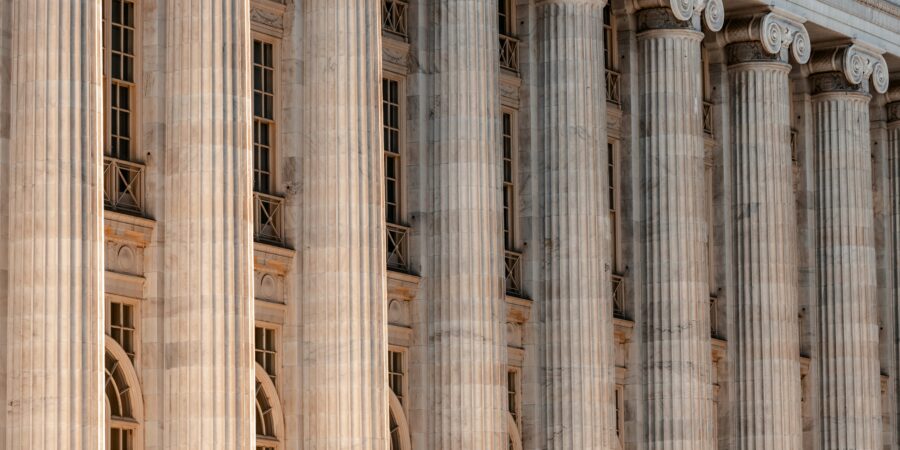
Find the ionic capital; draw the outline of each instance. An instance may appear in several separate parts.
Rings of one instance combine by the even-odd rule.
[[[845,82],[850,85],[858,85],[861,91],[868,91],[868,81],[870,76],[876,92],[883,93],[887,92],[889,81],[888,68],[884,57],[877,53],[859,45],[853,44],[813,52],[807,67],[811,75],[833,72],[841,74]],[[833,79],[830,84],[840,87],[840,80]]]
[[[808,33],[804,25],[791,19],[773,12],[769,12],[730,20],[725,25],[723,34],[726,43],[730,44],[728,54],[729,64],[735,64],[748,61],[775,60],[786,62],[788,49],[796,62],[803,65],[809,60],[811,52],[811,45]]]
[[[675,19],[685,22],[690,21],[695,17],[699,17],[702,15],[707,28],[711,31],[720,31],[724,23],[724,8],[722,0],[635,0],[635,4],[638,9],[667,8],[671,11]]]

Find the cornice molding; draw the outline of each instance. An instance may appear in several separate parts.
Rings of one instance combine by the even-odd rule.
[[[884,93],[888,90],[889,80],[888,68],[884,57],[872,50],[856,44],[851,44],[813,52],[807,67],[810,74],[817,74],[831,72],[837,72],[843,75],[846,82],[853,85],[862,85],[867,87],[867,82],[871,76],[873,86],[878,93]]]
[[[634,0],[635,6],[638,10],[644,9],[663,8],[669,9],[676,20],[684,22],[688,22],[697,17],[702,16],[707,29],[714,32],[721,30],[725,20],[725,14],[723,0]]]
[[[900,17],[900,5],[896,5],[886,0],[855,0],[859,3],[894,16],[896,17]]]
[[[792,19],[776,13],[772,12],[752,15],[729,20],[724,27],[723,37],[726,44],[741,44],[750,43],[759,44],[758,46],[748,45],[731,46],[742,51],[729,51],[729,64],[734,64],[742,62],[774,59],[752,49],[757,48],[770,55],[777,55],[782,62],[787,62],[787,55],[788,49],[796,62],[800,64],[808,63],[811,53],[811,43],[809,35],[804,25]]]

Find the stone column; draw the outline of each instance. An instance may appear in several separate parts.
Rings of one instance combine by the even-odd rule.
[[[9,218],[9,172],[8,168],[10,153],[10,83],[11,70],[0,70],[0,356],[0,405],[6,405],[7,375],[6,367],[8,350],[7,345],[8,266],[8,254],[9,236],[8,232]],[[11,46],[12,2],[5,1],[0,3],[0,67],[11,67]],[[0,407],[0,446],[6,446],[6,407]]]
[[[12,7],[12,41],[11,64],[0,71],[11,71],[11,141],[9,148],[9,261],[15,262],[9,266],[7,357],[6,449],[96,449],[104,447],[103,340],[102,257],[101,18],[99,1],[19,0],[4,3],[3,10]]]
[[[544,230],[546,279],[545,296],[545,340],[547,449],[616,449],[613,396],[613,348],[609,250],[610,240],[606,187],[607,181],[606,93],[604,85],[603,49],[602,12],[606,0],[546,0],[537,4],[539,103],[539,123],[544,164]]]
[[[249,0],[172,0],[167,3],[166,19],[167,41],[165,195],[164,215],[160,223],[165,234],[165,267],[164,334],[165,375],[163,448],[171,449],[214,448],[232,450],[244,450],[254,446],[255,384],[252,335],[254,321],[253,294],[250,123],[251,102]]]
[[[893,280],[892,293],[887,299],[893,303],[887,309],[893,312],[893,317],[882,318],[888,322],[893,322],[893,333],[892,340],[888,343],[893,361],[893,378],[888,381],[893,384],[893,389],[889,388],[888,392],[894,391],[893,404],[893,411],[894,435],[895,439],[900,439],[900,430],[895,429],[900,418],[900,384],[900,338],[900,302],[896,302],[900,295],[900,85],[894,85],[887,93],[887,139],[888,145],[887,158],[888,164],[887,195],[888,201],[886,209],[888,216],[887,224],[890,228],[889,234],[892,238],[891,242],[892,248],[887,259],[889,266],[888,272]]]
[[[734,378],[732,384],[736,403],[733,435],[736,449],[800,449],[802,438],[799,359],[797,235],[790,140],[790,105],[788,47],[798,63],[803,64],[809,59],[810,43],[805,27],[773,12],[729,21],[724,30],[728,66],[733,163],[734,283],[735,332],[732,339]]]
[[[434,130],[431,160],[431,260],[425,266],[427,282],[426,299],[431,305],[431,320],[433,405],[429,425],[432,434],[429,448],[498,449],[507,447],[506,418],[506,360],[504,285],[504,251],[502,239],[501,154],[499,127],[499,60],[497,2],[493,0],[439,0],[434,2]]]
[[[643,175],[643,253],[644,263],[643,308],[645,332],[644,365],[648,449],[712,449],[714,423],[711,378],[711,358],[708,273],[706,244],[707,230],[704,202],[704,147],[702,133],[702,98],[700,17],[695,12],[693,2],[681,11],[682,2],[672,1],[672,8],[653,8],[640,10],[637,16],[639,61],[640,157]],[[704,15],[708,29],[719,30],[724,19],[721,2],[709,2]],[[647,0],[641,6],[657,6],[658,0]]]
[[[814,129],[817,224],[817,265],[819,317],[819,379],[821,434],[823,449],[881,449],[881,411],[876,290],[876,258],[874,246],[872,172],[869,126],[869,75],[878,93],[887,89],[887,70],[883,57],[858,46],[847,46],[814,52],[809,65]]]
[[[381,36],[380,3],[369,0],[306,0],[298,6],[302,18],[301,39],[301,99],[300,118],[302,158],[299,163],[302,174],[298,246],[299,279],[297,300],[300,328],[301,386],[300,397],[302,447],[310,449],[388,449],[388,431],[386,273],[381,115]]]

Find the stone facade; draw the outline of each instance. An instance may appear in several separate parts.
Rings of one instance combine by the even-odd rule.
[[[12,0],[0,2],[0,397],[0,449],[221,449],[900,449],[900,6],[893,0],[380,0]]]

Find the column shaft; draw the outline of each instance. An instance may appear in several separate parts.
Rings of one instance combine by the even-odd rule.
[[[819,289],[819,331],[821,414],[823,449],[875,449],[881,447],[880,373],[878,351],[878,328],[876,296],[876,259],[874,244],[871,152],[869,134],[869,96],[864,88],[848,86],[837,72],[813,75],[812,83],[816,86],[826,83],[840,87],[817,93],[812,97],[816,165],[815,169],[817,200],[817,258]]]
[[[540,121],[544,165],[546,279],[545,314],[546,407],[548,449],[617,449],[613,410],[613,348],[609,248],[610,242],[608,206],[606,192],[607,182],[606,107],[604,83],[603,52],[602,14],[603,2],[547,1],[537,8]]]
[[[102,354],[103,343],[102,270],[101,115],[100,3],[95,1],[21,0],[5,3],[4,10],[12,6],[12,57],[11,66],[11,141],[9,147],[9,261],[16,262],[9,267],[7,358],[8,375],[6,407],[6,449],[95,449],[103,447],[103,385]]]
[[[385,449],[388,445],[386,275],[381,118],[381,50],[380,3],[369,0],[312,0],[302,2],[302,75],[300,116],[302,159],[301,213],[299,219],[299,287],[298,291],[300,335],[299,351],[302,356],[300,402],[303,449]]]
[[[882,318],[887,321],[893,321],[892,352],[894,372],[894,379],[889,380],[894,386],[894,392],[898,394],[892,399],[894,416],[891,420],[895,427],[894,432],[894,437],[900,445],[900,431],[896,428],[900,420],[900,375],[900,304],[896,301],[900,296],[900,100],[887,104],[888,118],[887,132],[888,146],[887,158],[888,162],[888,210],[892,251],[888,258],[893,284],[891,298],[895,300],[892,306],[893,317]],[[900,87],[892,89],[892,99],[900,99]]]
[[[647,440],[650,449],[711,449],[713,430],[708,276],[707,261],[707,225],[704,212],[704,154],[701,126],[701,79],[700,42],[703,37],[696,25],[675,20],[666,8],[640,11],[638,21],[654,27],[638,34],[640,65],[641,157],[644,180],[643,201],[645,278],[644,293],[646,321],[645,364],[647,411]]]
[[[497,449],[506,447],[506,355],[502,227],[501,168],[497,6],[494,0],[441,0],[435,2],[434,146],[431,159],[432,213],[431,258],[428,273],[428,300],[432,305],[433,414],[429,422],[432,434],[431,448]]]
[[[735,399],[736,449],[784,449],[801,447],[799,339],[797,315],[797,239],[790,140],[789,95],[789,64],[774,60],[766,62],[746,62],[728,66],[734,164],[732,177],[734,181],[733,200],[735,283],[734,385]]]
[[[11,72],[7,70],[0,70],[0,405],[7,405],[7,356],[8,352],[7,343],[8,274],[8,256],[9,236],[8,232],[9,218],[9,190],[10,126],[10,78]],[[12,2],[5,1],[0,3],[0,67],[11,67],[11,28]],[[0,446],[6,445],[6,430],[7,426],[6,407],[1,407],[0,412]]]
[[[254,443],[254,367],[252,341],[254,316],[252,286],[250,108],[249,0],[169,0],[165,23],[168,30],[165,207],[162,224],[165,234],[165,252],[164,352],[165,356],[164,447],[171,449],[212,448],[234,450],[251,448]]]

